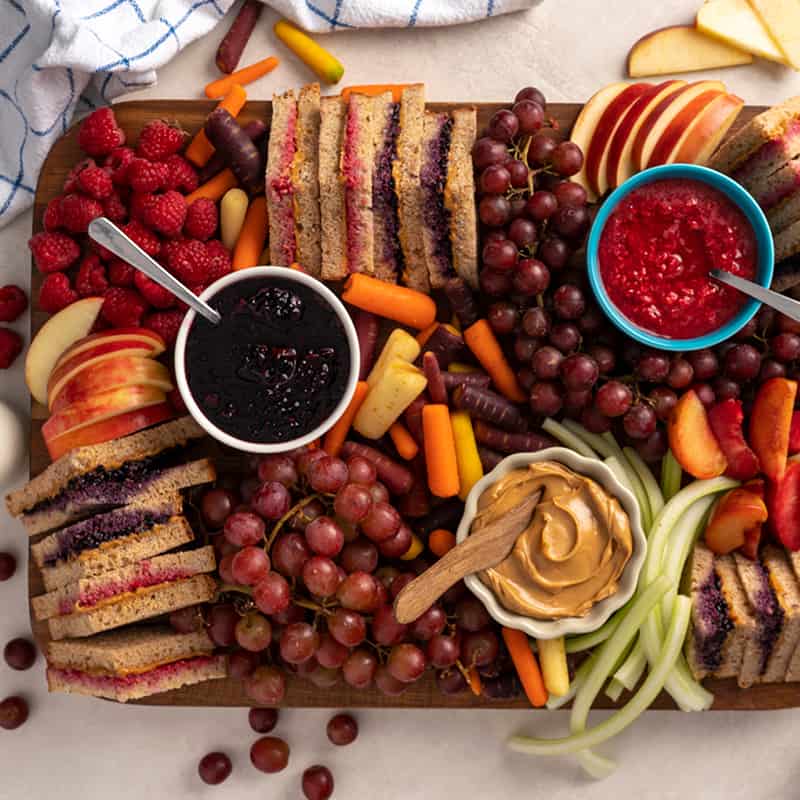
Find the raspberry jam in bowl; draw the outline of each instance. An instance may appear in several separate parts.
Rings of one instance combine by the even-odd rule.
[[[630,178],[605,201],[594,222],[587,247],[589,279],[596,298],[606,314],[624,333],[647,345],[677,352],[710,347],[732,336],[749,321],[759,308],[759,303],[707,276],[712,266],[769,287],[773,275],[774,249],[768,223],[757,203],[739,184],[722,174],[698,165],[680,164],[655,167]]]
[[[283,267],[265,266],[232,272],[209,286],[200,296],[221,314],[221,323],[216,326],[189,310],[181,326],[175,345],[175,370],[178,388],[190,414],[212,437],[236,449],[257,453],[276,453],[300,447],[323,435],[344,412],[354,393],[359,373],[359,349],[354,324],[339,299],[318,280],[301,272]]]

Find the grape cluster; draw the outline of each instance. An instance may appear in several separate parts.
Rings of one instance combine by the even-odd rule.
[[[480,672],[484,695],[509,697],[521,691],[498,630],[479,601],[460,582],[412,624],[398,623],[391,602],[405,586],[430,565],[425,559],[401,560],[409,551],[414,535],[397,510],[385,485],[378,480],[374,464],[361,456],[351,456],[346,462],[319,449],[301,449],[288,454],[264,456],[253,462],[253,471],[234,488],[211,488],[204,493],[198,505],[205,525],[213,534],[222,585],[221,601],[207,610],[204,618],[195,608],[173,613],[171,623],[180,630],[191,630],[204,623],[217,647],[229,648],[229,672],[242,680],[248,696],[258,704],[277,705],[286,692],[286,673],[294,673],[326,689],[341,681],[357,689],[375,686],[386,695],[398,695],[432,668],[444,693],[465,690],[470,669]]]

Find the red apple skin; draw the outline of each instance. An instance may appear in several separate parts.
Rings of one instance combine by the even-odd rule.
[[[741,487],[727,493],[720,501],[705,531],[706,545],[714,552],[721,555],[729,553],[743,546],[746,541],[745,532],[766,521],[768,514],[764,501],[757,495]]]
[[[789,455],[793,455],[800,452],[800,411],[793,411],[792,420],[790,428],[788,451]]]
[[[174,416],[174,411],[170,403],[161,403],[132,411],[128,411],[93,424],[84,426],[65,433],[46,442],[51,459],[55,460],[65,453],[76,448],[109,441],[129,435],[143,429],[170,419]]]
[[[675,92],[668,95],[654,108],[650,112],[640,128],[635,139],[633,147],[633,161],[641,168],[642,155],[645,143],[650,132],[654,128],[661,117],[678,97],[691,88],[694,84],[690,83],[681,87]]]
[[[724,94],[707,107],[687,137],[681,144],[679,150],[670,157],[670,163],[689,163],[706,164],[738,116],[744,104],[742,99],[732,94]]]
[[[755,398],[749,424],[749,442],[759,461],[763,472],[772,482],[780,482],[786,470],[790,433],[797,390],[797,382],[777,377],[768,380],[760,386]]]
[[[769,526],[774,536],[788,549],[792,551],[800,550],[800,498],[800,462],[793,461],[788,463],[780,482],[770,482],[767,487],[767,503],[769,511]]]
[[[744,416],[741,400],[729,399],[712,405],[708,412],[709,423],[716,439],[727,460],[728,464],[725,474],[730,477],[739,480],[747,481],[755,477],[760,472],[760,466],[758,458],[745,440],[742,427]]]
[[[723,474],[727,466],[727,460],[712,431],[705,408],[694,390],[688,390],[681,397],[672,412],[667,424],[668,441],[673,454],[683,469],[696,478],[712,478]]]
[[[151,346],[154,356],[160,355],[166,348],[164,341],[157,333],[148,329],[139,327],[125,327],[102,331],[88,335],[71,345],[61,356],[62,362],[76,354],[92,347],[124,339],[130,340],[135,339]]]

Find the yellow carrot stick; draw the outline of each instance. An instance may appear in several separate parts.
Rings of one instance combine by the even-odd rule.
[[[546,640],[537,639],[537,644],[541,669],[545,686],[549,694],[559,698],[569,691],[569,678],[564,638],[560,637],[556,639]]]
[[[335,84],[341,79],[344,73],[344,67],[335,57],[304,32],[285,19],[282,19],[274,25],[274,32],[277,37],[326,83]]]
[[[450,416],[455,446],[460,486],[458,497],[464,501],[475,483],[483,477],[483,470],[469,413],[465,411],[452,411]]]

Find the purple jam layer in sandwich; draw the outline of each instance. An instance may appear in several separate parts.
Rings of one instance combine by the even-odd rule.
[[[770,581],[769,571],[763,563],[757,563],[757,568],[760,580],[760,586],[755,598],[754,610],[759,622],[759,643],[761,655],[760,674],[763,674],[783,626],[784,612],[778,600]]]
[[[447,180],[448,160],[453,122],[449,116],[440,114],[440,129],[438,135],[432,139],[423,155],[423,163],[420,176],[423,195],[423,222],[428,230],[434,244],[433,251],[434,269],[443,277],[451,277],[456,275],[452,265],[452,245],[450,237],[450,213],[444,203],[444,192]]]
[[[401,274],[404,264],[403,254],[399,239],[398,203],[393,172],[393,164],[397,156],[397,138],[399,133],[400,103],[393,103],[383,133],[382,143],[377,156],[373,178],[373,209],[377,219],[383,226],[383,260],[393,268],[396,276]]]
[[[703,668],[710,672],[716,671],[721,664],[723,646],[734,625],[730,617],[728,605],[721,591],[720,579],[714,569],[705,581],[699,588],[696,601],[694,634],[697,657]]]

